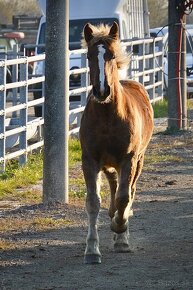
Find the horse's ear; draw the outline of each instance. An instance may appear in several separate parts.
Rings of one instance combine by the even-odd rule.
[[[119,37],[119,27],[117,23],[117,22],[114,21],[112,26],[111,27],[109,33],[109,37],[110,35],[113,39],[117,40]]]
[[[93,38],[93,31],[89,23],[87,23],[84,27],[83,33],[84,31],[84,37],[87,43]]]

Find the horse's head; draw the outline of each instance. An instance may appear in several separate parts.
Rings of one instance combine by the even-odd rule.
[[[94,34],[92,25],[88,24],[84,27],[84,37],[88,47],[88,56],[90,71],[90,79],[93,86],[93,94],[95,98],[98,102],[108,102],[111,98],[113,83],[116,75],[118,79],[118,68],[116,58],[116,53],[114,47],[114,43],[116,43],[118,39],[118,33],[119,29],[118,25],[115,21],[112,26],[111,26],[107,35],[100,35]]]

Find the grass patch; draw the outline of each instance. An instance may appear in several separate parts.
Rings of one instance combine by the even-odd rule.
[[[145,167],[145,166],[152,165],[160,163],[169,162],[182,162],[183,160],[182,158],[176,155],[160,153],[156,152],[151,152],[150,154],[146,154],[145,157],[145,162],[144,169]]]
[[[29,155],[28,161],[25,166],[19,166],[19,165],[18,161],[14,160],[9,162],[8,163],[6,167],[6,171],[0,175],[0,200],[2,200],[5,196],[9,196],[9,197],[13,195],[13,192],[17,193],[18,190],[27,186],[30,184],[36,184],[42,177],[42,167],[43,161],[42,154],[40,153],[35,153],[37,154],[33,154]]]
[[[6,233],[15,231],[19,232],[26,231],[42,231],[47,230],[60,228],[64,226],[72,224],[72,221],[66,220],[61,218],[59,219],[55,219],[51,217],[45,217],[39,216],[41,217],[30,217],[20,218],[10,217],[5,219],[1,219],[1,227],[0,232]]]
[[[168,102],[164,97],[164,99],[154,103],[152,105],[154,112],[154,118],[163,118],[168,117]],[[192,110],[193,110],[193,103],[192,99],[188,99],[187,102],[187,109]]]
[[[25,232],[29,232],[44,231],[53,230],[65,227],[73,224],[73,222],[69,220],[66,220],[62,218],[56,219],[52,217],[46,217],[41,216],[37,217],[6,217],[5,219],[1,218],[1,224],[0,233],[3,233],[9,235],[17,233]],[[11,238],[9,240],[7,239],[0,239],[0,250],[9,250],[14,249],[18,247],[21,247],[21,243],[17,243],[17,241],[13,240],[13,242]]]
[[[81,148],[80,143],[78,139],[72,138],[74,139],[70,139],[69,144],[69,166],[71,167],[75,165],[76,163],[81,161]]]
[[[154,118],[163,118],[168,116],[168,103],[166,99],[164,97],[164,99],[154,103],[153,105],[152,103],[152,105],[154,112]]]
[[[192,99],[188,99],[187,102],[187,107],[189,110],[193,110],[193,100]]]
[[[0,175],[0,200],[7,198],[10,200],[22,200],[25,202],[31,202],[29,201],[35,202],[40,201],[40,193],[36,190],[28,190],[24,191],[24,188],[32,184],[37,184],[43,177],[43,153],[35,153],[28,156],[28,160],[25,166],[20,166],[18,160],[14,160],[8,161],[6,167],[6,171]],[[80,143],[78,139],[69,139],[69,167],[71,168],[76,164],[81,161],[81,150]]]

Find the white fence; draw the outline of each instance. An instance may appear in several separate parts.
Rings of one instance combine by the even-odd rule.
[[[0,54],[0,171],[5,171],[6,161],[15,158],[19,158],[20,165],[26,162],[28,153],[43,146],[43,130],[44,118],[41,116],[37,118],[34,114],[34,108],[38,105],[43,107],[44,101],[44,88],[45,76],[33,75],[30,68],[40,61],[44,62],[45,58],[45,54],[30,57],[22,56],[17,53],[9,55],[8,53]],[[135,79],[144,84],[149,93],[151,102],[154,102],[163,97],[163,52],[162,37],[154,39],[147,39],[127,41],[123,43],[128,52],[132,52],[132,58],[131,65],[128,71],[128,78]],[[89,71],[86,56],[86,49],[76,50],[70,52],[70,56],[75,55],[81,55],[81,68],[72,70],[68,74],[73,75],[81,74],[81,86],[77,88],[71,88],[67,97],[71,98],[76,95],[80,96],[80,100],[70,102],[69,114],[70,122],[69,134],[78,134],[81,116],[84,109],[89,91],[92,89],[89,83]],[[38,84],[42,86],[40,99],[33,99],[34,88]],[[8,78],[11,74],[11,80]]]

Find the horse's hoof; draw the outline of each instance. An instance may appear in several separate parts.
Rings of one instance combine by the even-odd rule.
[[[126,221],[126,222],[122,224],[118,224],[116,221],[115,216],[112,220],[111,225],[111,230],[116,233],[119,234],[124,233],[127,229],[128,225],[128,221]]]
[[[93,254],[87,254],[89,255],[85,255],[84,258],[84,263],[87,264],[101,264],[101,256]]]
[[[114,247],[114,251],[117,253],[126,253],[131,252],[131,251],[128,244],[124,243],[118,243],[116,244],[115,242]]]

